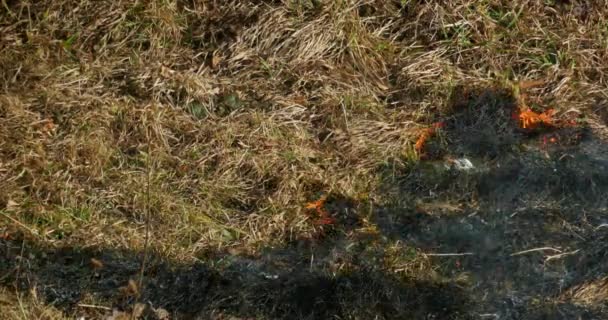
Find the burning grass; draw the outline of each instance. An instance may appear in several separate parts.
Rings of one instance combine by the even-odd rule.
[[[11,256],[19,257],[14,238],[24,240],[50,252],[62,247],[125,250],[139,256],[146,246],[146,225],[150,231],[148,249],[169,263],[187,266],[204,259],[220,275],[230,256],[254,257],[259,264],[268,248],[286,248],[289,268],[310,270],[301,280],[316,278],[350,294],[349,282],[364,293],[365,281],[355,280],[370,269],[382,279],[399,278],[426,297],[419,308],[410,303],[400,316],[421,317],[435,313],[445,291],[464,276],[417,253],[437,249],[438,242],[424,247],[414,239],[432,222],[411,218],[417,207],[431,213],[441,202],[460,208],[453,214],[465,219],[482,208],[492,211],[497,184],[482,190],[487,177],[500,176],[512,187],[523,180],[543,195],[547,188],[565,213],[572,209],[558,201],[568,180],[599,193],[605,191],[604,175],[594,169],[605,163],[595,155],[604,149],[608,90],[605,84],[607,52],[606,3],[567,1],[522,2],[428,1],[178,1],[8,1],[0,3],[0,236]],[[0,262],[0,269],[11,276],[0,280],[1,298],[6,293],[12,318],[78,316],[87,308],[53,306],[50,291],[30,285],[13,287],[15,281],[34,278],[44,256],[24,253],[28,263]],[[400,285],[386,285],[383,279],[362,301],[384,318],[394,318],[402,297],[413,297]],[[462,175],[440,171],[418,176],[444,157],[471,157],[474,163],[495,170],[482,177]],[[116,282],[116,297],[87,297],[85,288],[71,288],[90,304],[101,303],[111,309],[130,309],[136,301],[120,299]],[[350,306],[347,298],[315,314],[331,316],[332,309],[346,317],[372,317],[363,306]],[[519,302],[481,301],[475,314],[516,312],[498,306],[529,303],[523,298]],[[391,236],[400,221],[409,221],[410,240]],[[578,205],[603,218],[605,212],[575,196]],[[546,150],[531,143],[538,135],[561,150]],[[592,230],[578,224],[567,232],[588,238]],[[572,173],[575,177],[550,176],[551,164]],[[585,308],[606,313],[599,301],[589,299]],[[558,185],[552,186],[524,175],[534,172]],[[521,163],[520,169],[491,167],[497,163]],[[322,239],[314,238],[319,228],[331,229],[331,235]],[[581,146],[583,127],[594,140]],[[228,315],[235,310],[225,306],[210,313]],[[531,147],[550,160],[527,155]],[[321,193],[331,196],[305,207]],[[236,273],[247,279],[253,272],[246,268]],[[173,317],[185,316],[179,307],[172,308]],[[556,300],[558,294],[542,292],[547,300]],[[271,257],[283,256],[283,251],[273,249]],[[577,167],[567,159],[584,159]],[[395,181],[408,178],[408,188]],[[65,283],[55,278],[41,284]],[[523,241],[524,235],[514,235],[512,241]],[[112,314],[100,309],[96,317]],[[377,250],[373,255],[360,247]],[[535,285],[517,282],[527,289]]]

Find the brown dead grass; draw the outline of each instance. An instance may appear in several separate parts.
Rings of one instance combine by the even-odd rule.
[[[585,283],[570,290],[567,295],[568,299],[578,304],[595,306],[608,303],[608,278],[604,278],[602,279],[598,279],[589,283]]]
[[[388,171],[417,162],[414,146],[419,131],[436,120],[437,115],[446,114],[457,86],[509,88],[521,80],[542,80],[544,84],[531,90],[539,105],[555,109],[557,114],[572,112],[583,114],[598,132],[605,129],[605,109],[608,104],[607,72],[608,48],[607,5],[602,1],[358,1],[208,1],[8,1],[0,7],[0,210],[13,219],[0,223],[0,231],[23,232],[51,246],[109,247],[136,250],[143,249],[145,212],[150,205],[151,249],[176,260],[191,260],[212,251],[236,250],[253,254],[266,246],[278,246],[314,234],[317,227],[308,222],[304,206],[323,192],[380,204],[391,201],[379,189]],[[147,170],[151,172],[149,205],[147,199]],[[397,261],[387,268],[411,270]],[[375,227],[366,219],[359,232]]]
[[[10,290],[2,288],[0,291],[0,304],[3,319],[7,319],[24,320],[28,319],[43,320],[61,320],[66,319],[61,311],[47,305],[38,299],[34,290],[33,289],[30,295],[16,295]]]

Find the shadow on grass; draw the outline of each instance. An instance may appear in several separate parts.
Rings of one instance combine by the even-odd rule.
[[[451,282],[427,281],[396,276],[383,268],[383,247],[377,247],[372,243],[379,239],[355,239],[345,235],[363,225],[354,200],[333,194],[328,196],[325,207],[332,215],[337,225],[321,227],[322,232],[310,238],[296,240],[280,248],[266,248],[254,257],[216,252],[209,252],[204,260],[189,265],[152,254],[145,272],[145,288],[139,300],[148,304],[146,319],[158,319],[151,308],[161,308],[168,311],[175,319],[426,319],[471,319],[469,298],[466,290]],[[118,310],[131,310],[138,299],[129,294],[128,283],[139,278],[142,252],[101,248],[49,248],[32,240],[0,240],[0,256],[7,258],[0,261],[0,286],[17,287],[18,291],[28,293],[34,290],[46,303],[59,308],[69,315],[100,317],[107,316],[111,311],[92,312],[82,308],[82,304],[98,304]],[[102,262],[103,268],[94,268],[92,258]]]
[[[141,300],[156,308],[163,308],[179,318],[189,319],[230,318],[227,316],[281,319],[329,319],[333,317],[369,319],[383,318],[388,319],[465,319],[468,302],[463,290],[453,285],[394,278],[377,270],[355,270],[332,276],[317,270],[310,270],[311,263],[302,256],[294,258],[292,250],[269,250],[261,260],[232,256],[222,256],[213,263],[179,264],[153,256],[145,273],[146,285]],[[48,249],[36,246],[34,242],[12,240],[0,242],[0,255],[6,258],[0,264],[0,270],[3,275],[0,285],[9,286],[16,284],[19,290],[25,292],[35,289],[45,301],[75,316],[83,314],[78,304],[87,302],[86,297],[109,304],[120,310],[128,310],[136,300],[124,293],[129,279],[138,279],[141,253],[117,250],[68,248]],[[103,267],[95,270],[91,265],[91,257],[103,261]]]

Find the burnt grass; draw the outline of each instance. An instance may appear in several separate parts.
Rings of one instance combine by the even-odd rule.
[[[387,191],[397,198],[397,206],[384,208],[376,215],[378,224],[389,237],[402,240],[426,251],[471,253],[471,256],[439,258],[449,274],[459,274],[458,268],[449,265],[456,263],[469,273],[471,282],[476,284],[469,297],[478,303],[493,305],[503,319],[566,319],[579,317],[593,319],[602,319],[606,304],[594,311],[556,302],[548,306],[541,303],[561,296],[577,283],[598,281],[604,284],[608,256],[605,231],[597,230],[607,222],[608,184],[608,146],[594,137],[582,126],[575,128],[544,128],[532,131],[520,129],[512,116],[516,106],[513,98],[501,90],[488,89],[479,91],[467,100],[455,103],[449,114],[444,117],[445,127],[439,134],[444,141],[431,141],[428,145],[430,158],[399,174],[392,172]],[[466,158],[472,161],[474,168],[465,170],[446,165],[445,158]],[[569,137],[555,144],[547,144],[544,136]],[[561,259],[556,258],[561,252],[572,252]],[[599,296],[607,293],[603,290],[593,293]],[[416,205],[403,208],[408,202]],[[540,252],[525,252],[537,248]]]
[[[78,307],[85,297],[120,310],[130,310],[138,300],[147,306],[142,316],[147,319],[161,319],[154,310],[163,309],[182,319],[332,319],[352,318],[367,319],[475,319],[489,317],[504,319],[601,319],[606,313],[606,305],[584,305],[569,299],[582,284],[601,281],[608,270],[608,245],[606,231],[597,229],[607,222],[608,146],[586,133],[582,139],[566,145],[540,145],[539,137],[557,132],[523,132],[511,118],[515,105],[512,98],[502,90],[486,89],[474,94],[465,102],[454,103],[451,112],[444,116],[445,127],[429,144],[434,156],[385,179],[385,193],[394,200],[364,212],[357,200],[333,193],[324,206],[336,220],[336,226],[324,226],[312,237],[292,240],[284,247],[269,247],[254,256],[209,250],[194,263],[184,264],[151,252],[144,273],[144,288],[139,295],[124,293],[128,281],[139,277],[144,252],[101,248],[49,247],[28,235],[15,235],[0,242],[0,270],[3,275],[0,284],[26,293],[35,290],[45,301],[69,314],[83,314]],[[427,253],[457,253],[453,256],[431,256],[434,280],[388,273],[381,265],[390,257],[388,246],[402,242],[414,250],[412,261]],[[362,226],[362,219],[370,219],[379,227],[379,233],[353,238],[351,232]],[[446,158],[468,158],[476,165],[469,171],[444,166]],[[98,318],[107,312],[90,310],[83,313]],[[93,268],[91,258],[104,262],[102,268]],[[440,204],[456,204],[458,209]],[[550,248],[526,252],[535,248]]]
[[[229,318],[228,316],[281,319],[295,318],[302,319],[325,319],[338,316],[358,315],[371,318],[378,315],[388,318],[421,318],[462,319],[467,313],[466,306],[470,303],[462,288],[452,284],[439,284],[426,281],[404,281],[371,269],[350,272],[344,275],[332,276],[316,271],[309,271],[310,264],[303,255],[300,263],[297,256],[291,249],[288,262],[282,253],[267,252],[262,258],[252,259],[237,257],[227,258],[230,262],[220,267],[203,262],[190,265],[179,265],[153,256],[145,273],[146,289],[140,299],[158,308],[162,308],[185,319]],[[23,241],[4,241],[2,255],[7,258],[0,269],[8,274],[2,279],[3,283],[15,283],[20,290],[38,289],[48,302],[63,309],[67,312],[73,311],[85,295],[92,295],[100,301],[113,301],[115,307],[128,311],[135,298],[130,296],[121,295],[120,287],[138,276],[141,263],[141,253],[87,249],[64,248],[48,251],[37,248],[29,243],[24,244],[28,259],[18,259]],[[95,258],[104,262],[104,267],[96,271],[90,267],[90,258]],[[149,310],[148,318],[155,319],[154,314]],[[18,266],[20,273],[9,272]]]

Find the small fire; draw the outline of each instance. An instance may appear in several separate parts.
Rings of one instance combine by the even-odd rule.
[[[435,122],[431,127],[424,129],[419,137],[416,142],[414,147],[417,153],[420,155],[423,153],[423,150],[427,140],[434,136],[437,130],[444,127],[444,122]]]
[[[554,135],[546,135],[542,137],[542,142],[543,146],[545,146],[553,144],[557,144],[559,141],[559,137]]]
[[[520,122],[522,128],[527,129],[532,129],[536,128],[540,125],[550,126],[554,126],[555,123],[553,118],[554,110],[550,109],[544,112],[539,114],[529,109],[526,109],[519,114],[519,118]]]
[[[327,200],[327,196],[323,195],[319,200],[314,201],[307,204],[305,208],[309,210],[314,210],[318,218],[313,223],[320,225],[330,225],[335,223],[335,218],[331,217],[329,213],[325,208],[325,204]]]

